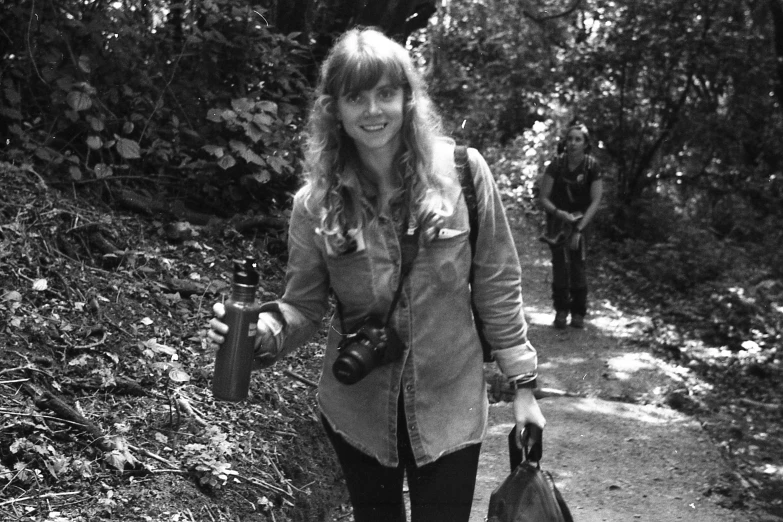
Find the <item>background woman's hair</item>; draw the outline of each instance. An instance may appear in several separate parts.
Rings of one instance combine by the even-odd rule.
[[[356,28],[346,32],[337,40],[322,65],[314,102],[309,117],[305,149],[306,209],[320,220],[320,228],[324,234],[335,234],[354,227],[366,224],[378,215],[378,201],[372,202],[373,188],[361,175],[357,152],[352,139],[344,131],[337,117],[337,100],[342,96],[373,88],[385,75],[392,85],[402,87],[404,94],[403,122],[401,132],[403,145],[394,167],[407,190],[405,203],[415,212],[421,207],[429,188],[442,188],[444,183],[433,164],[436,143],[441,136],[441,121],[427,92],[425,84],[404,47],[372,28]]]
[[[585,139],[585,153],[590,153],[592,149],[592,141],[587,126],[581,123],[573,123],[568,126],[558,142],[557,151],[558,154],[562,154],[565,150],[568,134],[573,130],[579,130],[583,135]]]

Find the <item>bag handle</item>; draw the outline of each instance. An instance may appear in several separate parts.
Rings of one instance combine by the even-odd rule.
[[[543,449],[543,429],[534,424],[530,423],[524,427],[521,438],[522,448],[517,445],[517,440],[519,440],[517,426],[514,426],[508,436],[509,456],[510,469],[513,471],[524,461],[531,462],[535,462],[537,467],[540,467],[540,461],[542,457]]]

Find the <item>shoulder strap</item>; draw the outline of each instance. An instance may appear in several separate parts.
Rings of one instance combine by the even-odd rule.
[[[475,254],[476,242],[478,234],[478,208],[477,199],[473,177],[470,167],[466,146],[456,146],[454,154],[455,156],[455,163],[459,177],[468,212],[469,222],[469,239],[472,257]],[[472,284],[473,276],[472,267],[471,266],[470,281]]]
[[[467,208],[469,220],[469,240],[471,251],[471,265],[469,275],[469,282],[472,286],[474,278],[474,273],[472,260],[475,255],[477,237],[479,232],[478,213],[478,204],[474,181],[467,153],[467,148],[464,146],[457,146],[454,153],[455,157],[455,163]],[[474,318],[482,348],[484,362],[492,362],[494,358],[491,352],[491,347],[485,337],[483,330],[483,322],[478,313],[475,303],[471,302]]]

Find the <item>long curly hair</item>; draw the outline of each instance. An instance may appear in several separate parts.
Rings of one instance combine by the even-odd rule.
[[[342,128],[337,117],[337,101],[340,96],[371,89],[386,75],[391,83],[403,87],[404,99],[401,149],[394,162],[393,169],[402,181],[402,203],[415,219],[428,209],[440,208],[443,189],[449,184],[448,177],[438,170],[434,160],[436,143],[443,138],[440,121],[422,79],[405,48],[373,28],[356,28],[346,32],[335,43],[321,67],[319,80],[307,127],[305,151],[305,208],[320,221],[319,233],[326,235],[340,234],[351,228],[363,227],[376,218],[381,210],[375,189],[362,175],[357,151],[353,141]]]

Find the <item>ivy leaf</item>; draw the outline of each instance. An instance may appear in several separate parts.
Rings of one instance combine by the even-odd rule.
[[[103,163],[99,163],[94,166],[94,171],[98,179],[100,179],[108,177],[112,175],[113,171],[111,167]]]
[[[265,166],[266,163],[264,161],[260,156],[253,151],[251,149],[247,148],[240,154],[242,158],[249,163],[252,163],[261,166]]]
[[[211,145],[205,145],[201,148],[210,154],[218,158],[222,158],[224,156],[225,152],[224,148],[219,146]]]
[[[76,91],[72,91],[68,93],[66,100],[68,104],[73,110],[78,112],[90,109],[92,106],[92,101],[89,95],[81,92]]]
[[[234,166],[236,162],[235,158],[230,154],[226,154],[226,155],[219,159],[218,164],[224,171]]]
[[[125,159],[140,159],[140,146],[136,141],[125,138],[122,138],[118,136],[114,136],[117,138],[116,148],[120,155]]]
[[[256,106],[259,110],[276,115],[278,110],[278,106],[275,102],[264,100],[266,101],[261,101],[256,104]]]
[[[91,66],[90,59],[89,57],[85,55],[81,55],[78,60],[78,64],[80,69],[84,72],[86,73],[90,73],[91,71]]]
[[[12,105],[17,105],[21,103],[21,97],[19,93],[15,88],[11,87],[6,87],[4,90],[6,98]]]
[[[97,132],[101,132],[105,129],[105,125],[102,119],[96,118],[92,116],[88,116],[87,119],[93,131]]]
[[[173,381],[177,383],[182,383],[190,381],[190,377],[188,373],[179,369],[172,369],[169,373],[169,378]]]
[[[103,143],[102,139],[98,136],[92,135],[87,138],[86,142],[89,148],[93,150],[98,150],[102,147]]]
[[[223,111],[220,109],[212,109],[208,110],[206,118],[210,121],[217,123],[220,123],[222,120],[222,115]]]
[[[287,161],[277,156],[267,156],[267,164],[273,168],[278,174],[282,174],[284,169],[290,167],[290,163]]]

